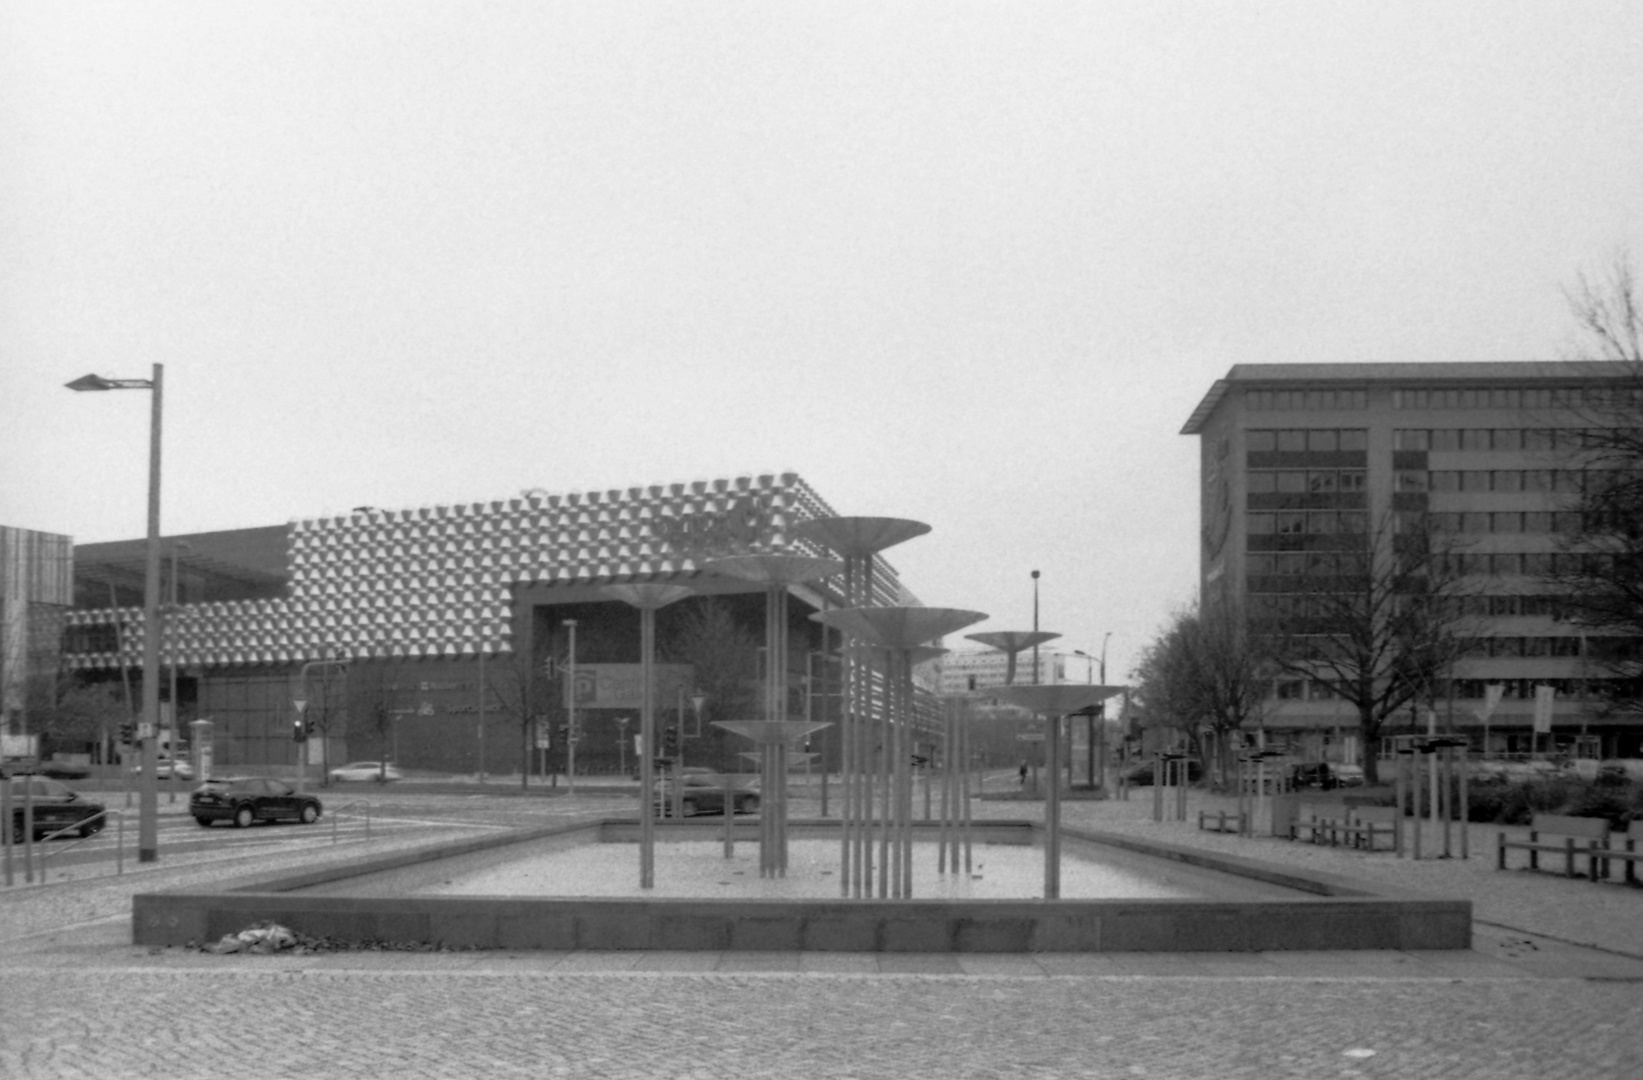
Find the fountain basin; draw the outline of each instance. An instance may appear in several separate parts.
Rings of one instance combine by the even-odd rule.
[[[346,866],[241,879],[209,892],[179,890],[134,896],[134,941],[142,945],[200,945],[268,920],[304,934],[349,940],[438,944],[444,947],[566,951],[591,949],[930,952],[1253,951],[1343,949],[1469,949],[1472,904],[1374,888],[1348,879],[1082,829],[1063,829],[1063,850],[1120,852],[1207,880],[1224,877],[1234,898],[1160,899],[867,899],[764,897],[417,895],[414,885],[538,855],[544,849],[630,842],[639,833],[636,821],[610,821],[526,830],[439,845]],[[1042,834],[1036,822],[977,822],[977,843],[1030,844]],[[709,839],[722,834],[721,822],[660,823],[657,838]],[[791,822],[792,837],[837,838],[837,822]],[[738,844],[752,845],[757,826],[737,825]],[[1268,899],[1251,898],[1251,889],[1273,890]],[[915,832],[933,842],[933,827]],[[629,854],[630,875],[636,874],[636,856]]]

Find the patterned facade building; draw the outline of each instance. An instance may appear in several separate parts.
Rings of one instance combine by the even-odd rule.
[[[695,596],[658,612],[658,641],[709,597],[718,599],[748,629],[761,625],[763,587],[704,571],[705,559],[766,551],[828,554],[787,536],[791,524],[834,512],[799,476],[788,473],[562,494],[534,492],[512,499],[406,510],[359,509],[350,514],[264,528],[168,537],[162,541],[163,592],[178,598],[162,615],[161,664],[179,673],[178,717],[214,721],[218,762],[256,764],[292,760],[293,697],[319,708],[331,756],[392,756],[404,766],[517,771],[534,747],[531,720],[556,714],[561,702],[542,699],[569,655],[568,618],[579,622],[578,660],[588,663],[637,663],[637,611],[600,593],[601,585],[632,582],[671,582],[691,586]],[[64,663],[87,678],[112,678],[141,668],[143,540],[79,546],[75,551],[75,607],[64,630]],[[820,636],[807,614],[835,598],[826,586],[794,589],[792,684],[798,687]],[[589,714],[580,761],[616,763],[627,716]],[[875,584],[880,603],[911,602],[894,569],[881,561]]]

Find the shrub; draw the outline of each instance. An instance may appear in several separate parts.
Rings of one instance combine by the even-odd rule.
[[[1624,828],[1632,819],[1643,819],[1643,786],[1633,782],[1622,785],[1589,781],[1574,775],[1560,775],[1541,779],[1468,786],[1467,821],[1527,827],[1535,813],[1604,818],[1617,828]]]

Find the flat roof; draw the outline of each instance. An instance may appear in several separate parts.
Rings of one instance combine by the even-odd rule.
[[[1261,384],[1287,387],[1349,383],[1365,385],[1373,383],[1428,384],[1561,382],[1607,378],[1641,378],[1643,374],[1634,365],[1619,361],[1492,361],[1476,362],[1309,363],[1233,365],[1224,378],[1215,381],[1179,433],[1196,435],[1235,383],[1245,387]]]

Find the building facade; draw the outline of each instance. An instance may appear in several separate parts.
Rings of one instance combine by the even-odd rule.
[[[574,736],[580,771],[614,771],[631,763],[638,705],[614,689],[639,661],[639,611],[601,592],[610,583],[667,582],[690,586],[693,595],[657,611],[658,659],[687,671],[658,702],[659,721],[686,730],[686,756],[707,764],[734,763],[736,749],[710,722],[746,718],[760,700],[754,690],[764,613],[764,587],[710,572],[713,557],[775,551],[828,555],[786,535],[791,524],[834,512],[795,474],[762,475],[569,494],[532,493],[515,499],[403,510],[364,508],[340,517],[162,539],[162,718],[174,716],[184,735],[193,720],[211,721],[215,761],[225,767],[296,764],[297,699],[316,730],[309,760],[388,757],[404,767],[460,772],[563,769]],[[139,678],[144,636],[142,598],[145,540],[79,546],[74,553],[74,606],[62,631],[63,663],[85,680]],[[816,691],[814,654],[827,646],[810,613],[839,599],[826,584],[790,589],[789,710],[796,716],[827,707],[828,695]],[[891,566],[879,559],[874,579],[878,603],[916,603]],[[579,671],[575,728],[567,707],[572,640]],[[708,693],[701,714],[687,701],[695,690]],[[703,637],[719,643],[690,656]]]
[[[9,756],[33,756],[26,741],[32,737],[29,710],[55,683],[58,671],[58,637],[72,598],[72,542],[70,537],[0,525],[0,733],[9,741],[4,753]]]
[[[1201,439],[1201,601],[1207,611],[1218,605],[1302,620],[1309,589],[1336,561],[1419,525],[1445,537],[1461,578],[1457,593],[1467,640],[1463,654],[1410,712],[1408,727],[1388,724],[1382,735],[1438,724],[1464,733],[1491,755],[1529,753],[1533,745],[1592,756],[1643,756],[1638,719],[1598,708],[1605,671],[1592,658],[1636,644],[1598,639],[1562,615],[1554,576],[1568,552],[1569,518],[1581,487],[1582,462],[1572,451],[1594,424],[1613,423],[1615,393],[1630,392],[1637,375],[1628,364],[1596,362],[1239,365],[1214,384],[1182,430]],[[1350,761],[1366,749],[1356,743],[1356,710],[1307,678],[1280,678],[1264,720],[1268,732],[1288,733],[1309,751]],[[1536,744],[1537,699],[1544,730]]]
[[[1005,685],[1009,659],[1007,653],[991,649],[983,651],[967,649],[953,651],[940,658],[938,691],[944,695],[961,694],[988,687]],[[1015,681],[1020,684],[1044,684],[1094,680],[1069,678],[1069,664],[1089,666],[1084,657],[1051,650],[1041,647],[1037,656],[1037,671],[1034,670],[1034,655],[1031,649],[1021,651],[1016,656]]]

